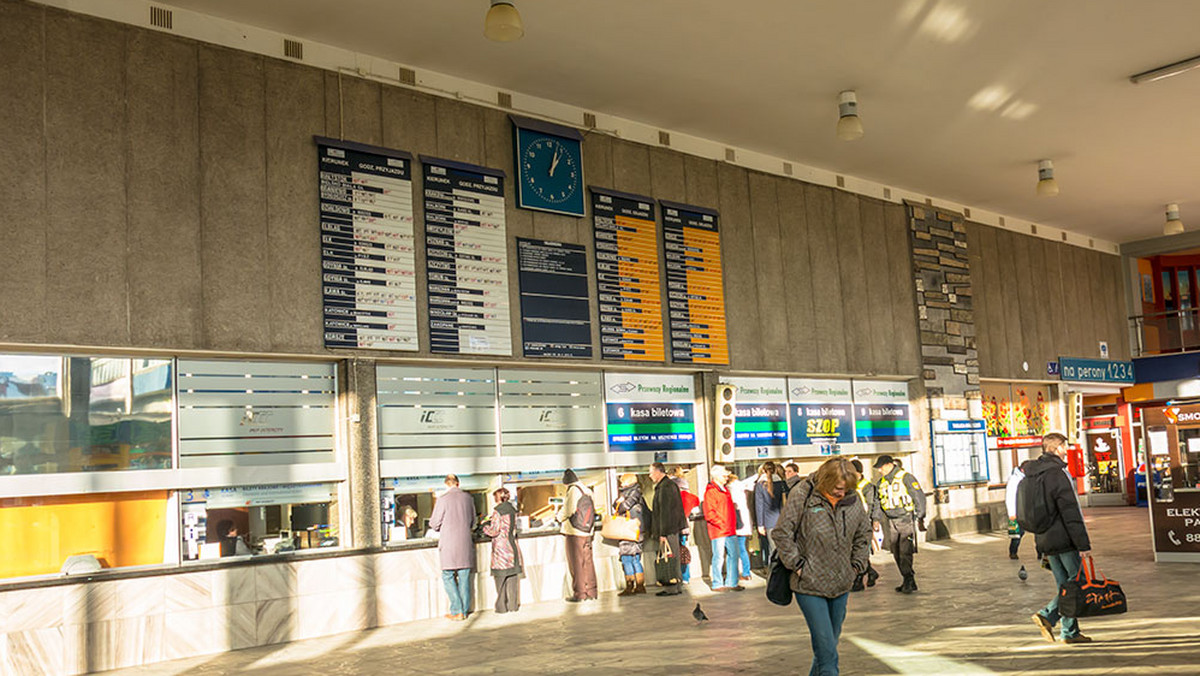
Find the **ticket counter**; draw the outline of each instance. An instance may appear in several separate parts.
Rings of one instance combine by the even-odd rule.
[[[1150,462],[1146,463],[1147,470],[1152,472],[1159,467],[1157,485],[1148,491],[1155,556],[1156,561],[1174,562],[1185,561],[1200,562],[1200,404],[1142,409],[1145,444],[1149,452]]]

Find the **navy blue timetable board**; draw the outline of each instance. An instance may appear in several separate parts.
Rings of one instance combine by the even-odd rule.
[[[405,152],[316,136],[319,156],[320,213],[324,346],[331,348],[363,348],[397,350],[418,350],[416,308],[415,247],[411,166],[412,156]]]
[[[726,324],[718,211],[665,201],[660,201],[663,212],[663,233],[667,280],[669,324],[672,361],[683,363],[729,364],[729,354]]]
[[[507,246],[505,220],[504,171],[422,156],[424,187],[424,213],[431,350],[435,352],[467,354],[511,355],[511,333],[508,294]]]
[[[517,238],[518,263],[523,345],[523,352],[526,357],[551,357],[590,358],[592,354],[591,320],[587,271],[586,247],[562,242],[522,238]]]

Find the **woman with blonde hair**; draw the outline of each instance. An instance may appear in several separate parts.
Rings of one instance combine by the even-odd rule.
[[[859,476],[849,460],[837,457],[827,461],[812,475],[800,481],[791,491],[772,535],[781,563],[791,572],[790,585],[809,629],[814,656],[810,675],[835,676],[839,673],[837,646],[846,611],[848,597],[855,580],[868,569],[872,526],[855,490]]]
[[[624,516],[637,521],[639,525],[638,531],[644,539],[647,529],[649,511],[646,504],[636,475],[632,473],[624,473],[619,478],[619,496],[614,505],[614,513],[619,516]],[[618,549],[625,577],[625,588],[617,596],[625,596],[646,593],[641,541],[619,540]]]

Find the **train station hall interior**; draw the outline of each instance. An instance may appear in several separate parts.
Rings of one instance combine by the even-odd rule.
[[[1200,5],[1169,0],[732,2],[711,0],[0,0],[0,255],[0,674],[805,674],[892,674],[1200,674],[1200,124],[1189,111],[1200,99]],[[1057,638],[1036,620],[1059,591],[1057,553],[1044,564],[1014,513],[1022,470],[1054,461],[1074,534],[1087,530],[1098,583],[1120,581],[1128,612],[1081,619]],[[816,500],[864,527],[831,535],[878,571],[862,589],[845,553],[829,603],[846,610],[833,663],[798,607],[821,575],[791,577],[795,600],[783,608],[766,597],[779,522],[815,539]],[[889,546],[912,545],[912,573]]]

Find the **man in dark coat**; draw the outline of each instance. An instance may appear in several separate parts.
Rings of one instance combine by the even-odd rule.
[[[668,478],[663,463],[655,462],[650,467],[650,478],[655,484],[655,490],[651,512],[651,536],[656,538],[660,551],[668,546],[674,555],[670,560],[670,573],[666,582],[673,582],[655,595],[660,596],[671,596],[681,594],[680,547],[680,535],[689,527],[678,485]]]
[[[1055,513],[1053,524],[1043,533],[1035,534],[1036,547],[1047,556],[1058,587],[1055,597],[1043,608],[1031,617],[1048,641],[1055,642],[1053,627],[1061,619],[1061,639],[1068,644],[1091,642],[1091,638],[1081,634],[1075,618],[1061,617],[1058,611],[1058,600],[1062,587],[1077,575],[1083,560],[1091,560],[1090,541],[1083,519],[1073,481],[1069,474],[1065,460],[1068,454],[1067,437],[1058,433],[1049,433],[1042,438],[1043,455],[1027,464],[1025,481],[1043,473],[1042,482],[1047,503]]]

